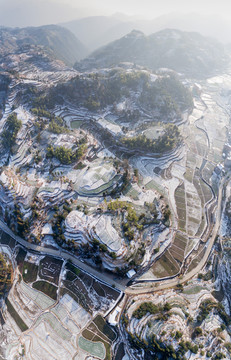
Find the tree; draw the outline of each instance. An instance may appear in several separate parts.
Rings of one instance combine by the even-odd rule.
[[[8,149],[12,150],[12,147],[15,143],[17,135],[22,126],[22,121],[17,118],[17,114],[15,113],[11,113],[13,114],[9,115],[6,121],[5,127],[1,135],[2,139],[2,143],[5,148],[10,148]]]

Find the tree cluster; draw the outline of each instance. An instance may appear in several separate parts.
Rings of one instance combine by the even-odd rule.
[[[163,153],[172,150],[180,143],[182,138],[181,137],[179,130],[177,126],[173,124],[167,124],[165,127],[165,133],[161,136],[156,139],[149,139],[144,135],[140,135],[130,138],[126,138],[125,136],[122,140],[122,144],[131,149],[144,151],[146,152],[159,153]]]
[[[87,147],[85,143],[81,143],[83,144],[79,145],[77,150],[75,151],[72,150],[63,146],[57,147],[55,149],[51,146],[48,146],[47,149],[46,157],[48,158],[52,158],[54,157],[58,159],[61,163],[61,164],[66,165],[72,164],[73,162],[78,160],[85,154]]]
[[[148,313],[155,315],[161,313],[159,314],[168,313],[171,309],[171,305],[168,303],[163,304],[165,305],[157,304],[159,305],[154,304],[151,302],[143,302],[133,313],[133,317],[140,319],[146,315]]]
[[[21,128],[22,124],[21,120],[18,119],[16,113],[13,113],[9,115],[6,121],[4,129],[1,135],[2,139],[2,143],[5,148],[9,148],[11,150],[14,144],[15,144],[16,138],[18,133]]]

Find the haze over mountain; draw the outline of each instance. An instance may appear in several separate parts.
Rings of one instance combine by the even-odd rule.
[[[87,53],[85,46],[77,39],[73,33],[66,29],[56,25],[46,25],[48,26],[36,27],[31,27],[19,29],[17,28],[14,29],[10,28],[0,28],[0,55],[5,56],[11,52],[16,51],[20,48],[25,46],[32,45],[41,46],[50,52],[51,52],[54,57],[63,61],[68,65],[72,65],[78,60],[82,59]]]
[[[184,32],[177,30],[166,29],[148,36],[139,31],[135,30],[120,39],[113,42],[97,50],[90,55],[89,58],[84,60],[80,63],[76,64],[76,68],[82,70],[87,69],[109,67],[115,66],[121,62],[130,62],[156,70],[159,68],[169,68],[184,74],[195,77],[203,77],[215,73],[218,69],[222,70],[229,58],[223,45],[214,39],[204,37],[198,33]]]
[[[74,4],[68,4],[65,0],[61,1],[57,0],[0,0],[0,25],[4,26],[15,27],[39,26],[43,25],[59,23],[70,20],[88,16],[98,14],[97,9],[93,8],[89,9],[84,8],[81,3],[77,8]]]
[[[168,28],[178,29],[184,31],[189,31],[198,32],[205,36],[209,36],[215,38],[223,43],[227,43],[231,42],[230,34],[231,32],[231,25],[229,21],[222,16],[214,15],[203,15],[196,13],[180,14],[182,13],[168,13],[151,20],[143,19],[138,19],[124,15],[120,15],[116,14],[111,16],[95,16],[79,19],[64,23],[62,25],[71,31],[92,51],[111,42],[120,38],[135,29],[143,32],[147,35]]]

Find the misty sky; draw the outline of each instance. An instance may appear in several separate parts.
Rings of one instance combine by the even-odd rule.
[[[60,2],[62,1],[77,7],[81,7],[84,3],[85,7],[92,8],[97,4],[97,8],[106,13],[121,12],[131,15],[137,15],[141,14],[148,17],[154,17],[165,13],[174,12],[193,12],[222,14],[225,15],[229,14],[231,10],[231,2],[228,0],[162,0],[84,0],[84,2],[81,0],[55,0]]]
[[[52,23],[59,23],[87,16],[98,15],[110,15],[117,12],[124,13],[128,15],[137,15],[149,18],[154,18],[160,15],[172,12],[199,12],[203,14],[215,14],[227,16],[231,13],[231,1],[227,0],[195,0],[191,1],[187,0],[0,0],[0,25],[7,26],[35,26]]]

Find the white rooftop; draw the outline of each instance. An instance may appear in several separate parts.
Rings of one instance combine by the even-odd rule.
[[[127,274],[126,274],[128,278],[132,278],[136,273],[137,272],[133,269],[129,271],[128,270]]]

